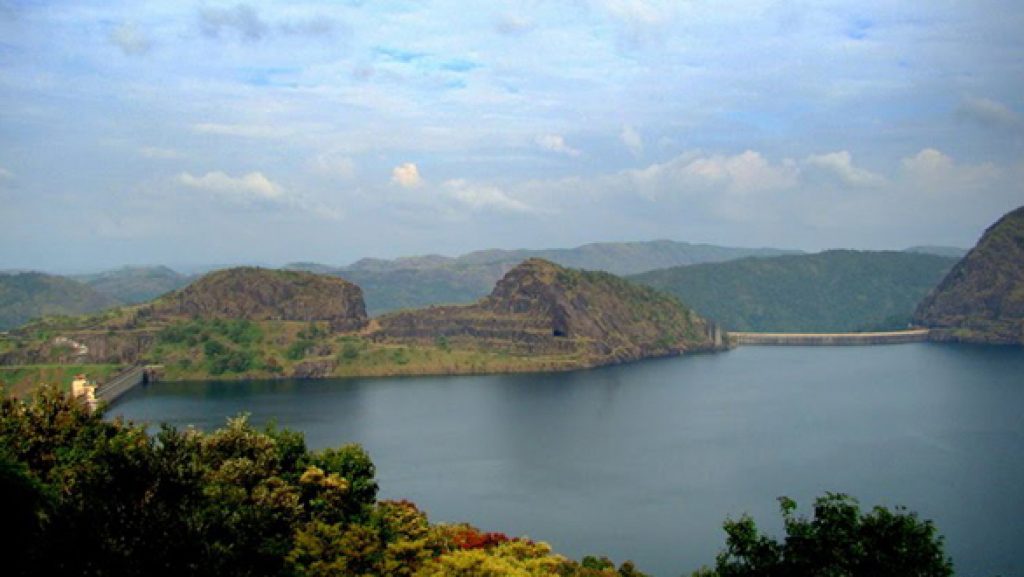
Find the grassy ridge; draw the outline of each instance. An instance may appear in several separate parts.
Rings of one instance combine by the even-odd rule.
[[[108,364],[88,364],[66,365],[53,364],[49,365],[0,366],[0,384],[12,395],[19,398],[23,397],[42,384],[53,384],[65,392],[70,390],[71,382],[77,374],[86,374],[90,380],[101,382],[123,369],[122,365]]]

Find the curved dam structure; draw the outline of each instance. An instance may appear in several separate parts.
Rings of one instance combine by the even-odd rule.
[[[732,345],[799,346],[827,346],[895,344],[927,341],[929,337],[929,329],[915,329],[902,331],[851,333],[772,333],[728,332]]]

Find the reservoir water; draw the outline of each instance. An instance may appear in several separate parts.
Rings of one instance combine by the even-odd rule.
[[[766,531],[782,529],[775,497],[792,496],[807,514],[814,498],[827,491],[851,493],[866,507],[903,505],[938,524],[960,576],[1024,576],[1024,349],[922,344],[858,347],[743,347],[726,353],[656,360],[595,370],[557,374],[300,381],[160,383],[130,392],[110,412],[138,421],[215,429],[230,416],[247,411],[258,425],[275,419],[279,425],[303,431],[311,448],[362,443],[376,463],[382,498],[408,498],[427,511],[432,521],[466,521],[485,529],[544,540],[565,555],[605,554],[620,562],[632,558],[640,569],[659,577],[682,575],[712,561],[724,543],[721,521],[749,512]]]

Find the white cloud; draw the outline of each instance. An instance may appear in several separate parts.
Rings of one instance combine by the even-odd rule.
[[[14,175],[11,171],[5,168],[0,167],[0,180],[6,180],[13,179]]]
[[[773,165],[758,152],[748,150],[740,154],[732,156],[717,155],[697,158],[679,168],[680,174],[691,182],[702,180],[709,184],[717,184],[729,192],[742,194],[759,191],[783,189],[793,187],[797,182],[799,171],[794,162],[786,160],[777,165]]]
[[[627,43],[636,46],[661,37],[665,28],[669,25],[675,15],[678,3],[671,0],[597,0],[598,7],[603,9],[611,18],[621,26],[621,39]]]
[[[152,46],[151,42],[139,28],[134,23],[125,23],[112,30],[109,37],[110,41],[119,47],[126,55],[133,56],[141,55],[149,52]]]
[[[496,30],[500,33],[506,35],[516,35],[523,34],[532,29],[534,25],[532,21],[522,16],[515,14],[504,14],[498,20],[495,25]]]
[[[412,188],[420,186],[423,182],[416,164],[412,163],[404,163],[393,168],[391,181],[396,184],[404,188]]]
[[[819,169],[832,174],[840,179],[843,183],[854,186],[877,186],[882,184],[886,181],[882,176],[853,165],[851,155],[847,150],[835,152],[808,156],[803,163],[812,169]]]
[[[543,149],[554,152],[574,157],[581,156],[581,151],[570,146],[566,143],[563,136],[555,134],[547,134],[539,136],[535,139],[536,144]]]
[[[986,126],[1001,128],[1014,128],[1022,126],[1024,122],[1016,112],[1004,104],[987,98],[979,98],[971,97],[963,100],[958,107],[956,112],[959,117],[973,121]]]
[[[181,158],[183,155],[178,151],[174,149],[148,146],[139,149],[139,154],[145,158],[158,159],[174,159]]]
[[[620,134],[620,138],[623,143],[630,151],[635,156],[639,156],[643,154],[644,150],[644,144],[641,136],[631,125],[624,125]]]
[[[230,124],[214,123],[198,123],[192,125],[193,132],[200,134],[207,134],[225,136],[232,136],[250,138],[278,138],[288,136],[292,131],[279,127],[264,125]]]
[[[646,26],[657,25],[667,22],[672,16],[674,2],[661,0],[602,0],[598,3],[612,16],[635,26]]]
[[[933,193],[941,192],[954,193],[964,193],[978,188],[995,180],[999,175],[999,169],[992,163],[984,163],[976,165],[965,165],[956,163],[953,158],[934,148],[925,148],[915,155],[902,160],[903,175],[915,185],[926,188],[926,192]]]
[[[323,175],[348,180],[354,178],[356,174],[356,166],[354,161],[350,157],[329,153],[324,153],[317,156],[310,161],[311,168],[316,172]]]
[[[913,176],[928,178],[948,173],[953,169],[953,160],[942,152],[932,148],[928,148],[922,150],[914,156],[905,158],[901,161],[905,171]]]
[[[445,195],[473,210],[493,210],[501,212],[510,212],[517,213],[532,212],[532,208],[526,204],[509,196],[499,188],[494,186],[471,183],[463,179],[455,179],[444,182],[442,187]]]
[[[305,20],[299,21],[281,23],[278,28],[282,33],[290,35],[314,37],[321,36],[330,36],[335,32],[337,25],[331,18],[320,16]]]
[[[212,192],[232,197],[240,200],[251,199],[277,201],[285,199],[285,192],[280,186],[273,182],[260,172],[253,172],[237,177],[232,177],[221,171],[214,171],[198,177],[186,172],[180,174],[177,179],[181,184],[193,188]]]
[[[201,31],[206,35],[212,37],[220,37],[222,30],[233,29],[245,40],[254,41],[262,39],[268,31],[268,26],[258,15],[253,7],[243,4],[239,4],[231,8],[222,8],[204,7],[199,9],[199,22]]]

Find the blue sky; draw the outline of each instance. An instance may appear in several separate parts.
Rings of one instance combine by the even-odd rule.
[[[742,246],[895,249],[917,244],[972,245],[987,225],[1024,201],[1024,10],[1018,1],[840,2],[593,0],[490,2],[0,2],[0,268],[91,270],[124,264],[283,263],[302,259],[342,265],[363,256],[455,254],[481,248],[560,247],[599,241],[668,239]]]

